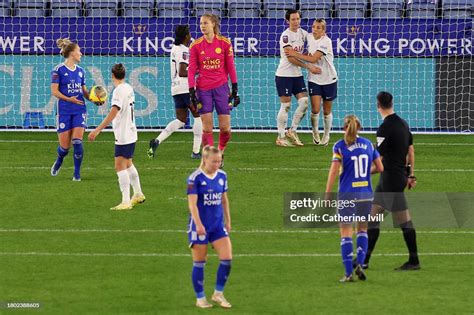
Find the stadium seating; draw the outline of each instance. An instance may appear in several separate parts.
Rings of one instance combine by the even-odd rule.
[[[157,0],[157,11],[158,17],[178,18],[187,17],[189,16],[189,11],[187,7],[187,4],[185,0]]]
[[[259,1],[251,0],[229,0],[228,5],[229,17],[234,18],[256,18],[260,16],[261,12],[260,13],[261,6]]]
[[[329,18],[331,15],[332,4],[332,0],[321,0],[317,1],[313,0],[300,0],[300,10],[303,18],[311,19],[324,18]]]
[[[154,0],[127,0],[123,2],[124,14],[124,16],[129,17],[149,17],[154,15],[155,4]]]
[[[200,16],[206,13],[210,13],[215,14],[218,16],[222,16],[225,8],[225,0],[195,0],[194,3],[194,12],[196,16]]]
[[[278,18],[283,19],[285,16],[285,11],[296,7],[296,2],[293,0],[264,0],[263,4],[264,8],[265,16],[269,18]]]
[[[342,18],[365,18],[365,12],[367,8],[367,0],[335,0],[335,9],[337,13],[337,17]]]
[[[372,18],[401,18],[403,13],[403,9],[404,1],[402,0],[371,0]]]
[[[443,0],[442,4],[443,12],[443,18],[473,18],[473,6],[474,0]]]
[[[407,7],[408,16],[411,18],[436,18],[437,14],[437,0],[408,0]]]
[[[78,17],[82,15],[82,0],[52,0],[51,2],[52,16],[57,17]]]
[[[118,0],[86,0],[85,4],[86,12],[86,16],[93,17],[112,17],[117,16],[118,8]]]
[[[14,4],[15,10],[15,14],[16,16],[25,17],[42,17],[46,16],[46,0],[17,0]]]
[[[10,0],[0,0],[0,17],[6,17],[10,16],[11,12],[10,13],[11,4]]]

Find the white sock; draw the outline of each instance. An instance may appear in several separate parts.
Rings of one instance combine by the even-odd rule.
[[[307,97],[303,97],[298,100],[298,106],[293,116],[292,125],[292,129],[296,131],[301,121],[304,117],[306,114],[308,107],[308,99]]]
[[[157,140],[161,143],[167,138],[175,131],[183,127],[186,124],[177,119],[176,119],[172,121],[166,126],[166,127],[160,134],[157,138]]]
[[[324,135],[328,136],[332,127],[333,116],[331,112],[330,114],[326,115],[324,115]]]
[[[132,184],[134,194],[141,194],[142,192],[139,177],[138,171],[132,163],[132,166],[127,169],[127,170],[129,177],[131,186]]]
[[[320,114],[318,113],[311,113],[311,117],[312,131],[314,136],[315,136],[320,133],[319,132],[318,127],[319,129],[319,118]]]
[[[202,121],[200,117],[196,117],[198,118],[194,118],[193,131],[194,136],[193,141],[193,153],[199,153],[200,151],[202,140],[203,129],[202,126]]]
[[[123,170],[118,172],[117,173],[119,184],[120,189],[122,193],[122,203],[129,203],[130,201],[130,179],[129,174],[127,170]]]
[[[281,103],[281,106],[277,116],[277,122],[278,134],[280,138],[284,138],[285,136],[285,132],[287,125],[288,117],[288,113],[290,109],[291,103]]]

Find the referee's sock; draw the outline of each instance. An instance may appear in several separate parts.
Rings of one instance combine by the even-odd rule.
[[[400,224],[400,228],[402,229],[404,239],[409,252],[409,263],[414,264],[419,264],[419,261],[417,251],[416,235],[416,231],[413,225],[413,223],[411,220],[404,223]]]
[[[374,249],[380,233],[379,223],[377,222],[369,222],[368,231],[367,230],[368,238],[368,247],[364,262],[364,264],[368,264],[372,253]]]

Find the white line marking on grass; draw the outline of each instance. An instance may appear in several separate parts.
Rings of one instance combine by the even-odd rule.
[[[226,168],[226,170],[255,172],[260,171],[279,171],[284,172],[305,171],[303,172],[312,171],[322,171],[326,172],[330,169],[326,168],[301,168],[296,167],[292,168],[286,167],[237,167],[233,168]],[[52,168],[49,166],[0,166],[0,169],[15,170],[49,170]],[[457,172],[474,172],[474,169],[423,169],[422,168],[415,170],[418,172],[428,172],[441,173],[450,172],[448,173]],[[195,170],[195,167],[141,167],[140,170],[183,170],[181,171]],[[89,167],[82,167],[83,170],[95,170],[97,171],[104,170],[108,171],[116,169],[113,167],[103,167],[99,168]],[[70,169],[74,169],[74,167],[62,167],[62,169]]]
[[[138,229],[134,230],[124,229],[28,229],[24,228],[16,229],[8,229],[0,229],[0,233],[157,233],[155,234],[164,233],[186,233],[186,230],[172,229]],[[333,230],[321,230],[317,229],[311,230],[257,230],[233,230],[232,233],[239,234],[336,234],[340,232],[336,228]],[[474,234],[474,231],[459,231],[437,230],[427,231],[417,230],[417,234]],[[400,234],[401,230],[381,230],[381,233],[388,234]]]
[[[448,143],[442,142],[444,143],[428,142],[414,142],[415,146],[474,146],[473,142],[464,143],[466,142],[454,143]],[[58,140],[40,140],[18,139],[0,139],[0,143],[58,143]],[[230,141],[230,144],[234,144],[239,145],[239,144],[258,145],[274,145],[274,141]],[[179,141],[173,140],[169,140],[165,143],[172,144],[192,144],[192,141],[187,141],[183,140]],[[114,142],[110,140],[97,140],[93,143],[106,143],[111,144]],[[139,143],[147,143],[150,141],[140,140]]]
[[[85,257],[191,257],[191,254],[179,253],[90,253],[86,252],[82,253],[67,253],[61,252],[57,253],[49,252],[0,252],[0,256],[62,256]],[[301,257],[339,257],[340,253],[250,253],[246,254],[233,254],[233,257]],[[474,252],[442,252],[438,253],[419,253],[419,256],[470,256],[474,255]],[[379,253],[371,255],[373,256],[385,257],[398,256],[406,256],[406,253]],[[210,254],[214,257],[218,255],[215,254]]]

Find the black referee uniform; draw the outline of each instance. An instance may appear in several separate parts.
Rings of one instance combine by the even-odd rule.
[[[385,210],[392,211],[394,217],[396,212],[400,212],[400,217],[405,218],[401,211],[408,211],[408,205],[404,194],[404,190],[407,185],[409,173],[407,166],[407,156],[411,145],[413,145],[413,138],[408,125],[406,121],[399,117],[395,112],[385,117],[383,122],[379,127],[377,131],[377,149],[383,158],[384,170],[380,176],[380,180],[376,188],[373,204],[375,206],[379,205]],[[400,266],[395,270],[415,270],[420,269],[420,265],[417,252],[416,233],[413,224],[411,220],[403,220],[406,222],[396,222],[402,230],[405,242],[409,252],[409,261]],[[369,241],[367,254],[364,264],[364,268],[368,268],[368,263],[378,238],[380,231],[378,222],[370,222],[368,232]]]
[[[407,162],[407,157],[409,146],[413,144],[413,138],[407,123],[395,113],[386,117],[377,130],[377,150],[383,157],[384,170],[380,176],[380,181],[376,188],[375,199],[373,203],[381,206],[386,210],[394,212],[407,210],[408,206],[403,192],[407,184],[408,177]]]

